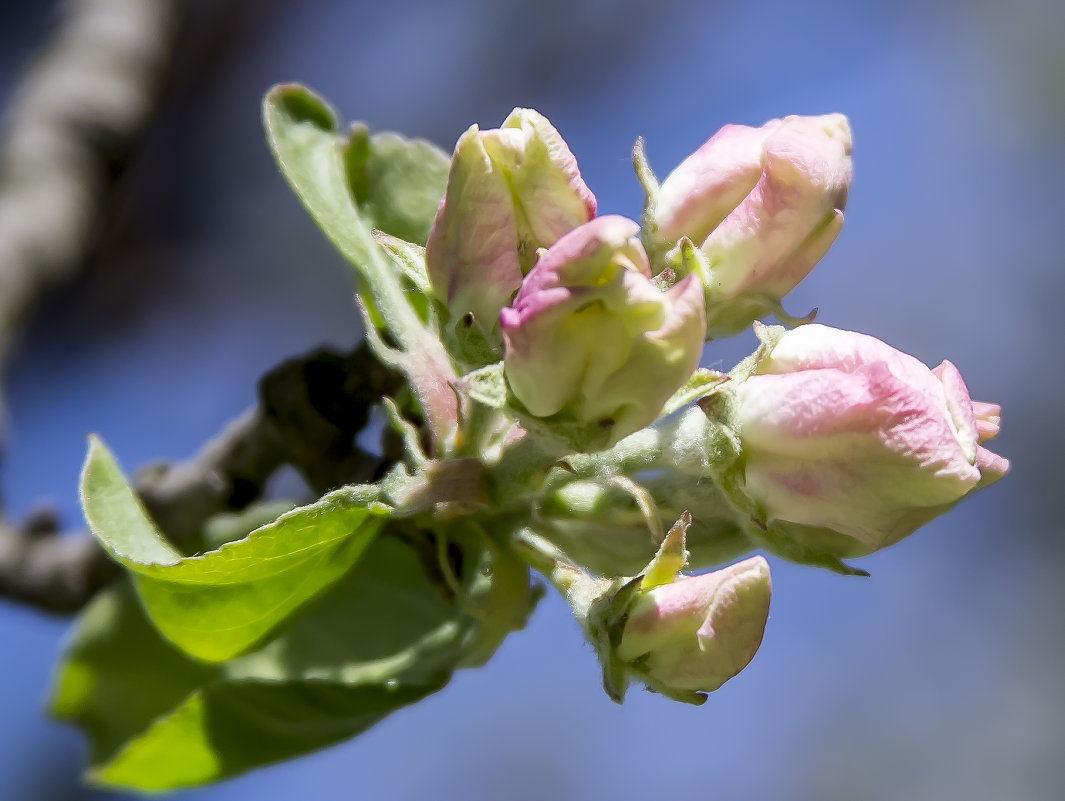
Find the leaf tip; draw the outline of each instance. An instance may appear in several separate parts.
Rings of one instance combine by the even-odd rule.
[[[337,118],[332,108],[320,97],[308,88],[298,83],[282,83],[274,86],[266,93],[263,103],[263,116],[267,128],[273,130],[279,117],[286,118],[289,123],[309,122],[317,127],[333,132],[338,128]]]

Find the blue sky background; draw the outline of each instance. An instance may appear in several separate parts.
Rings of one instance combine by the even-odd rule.
[[[638,215],[640,196],[628,159],[639,134],[660,177],[725,122],[757,124],[781,114],[844,111],[853,123],[856,173],[843,232],[828,256],[786,302],[796,314],[818,305],[820,322],[870,333],[934,365],[946,357],[958,364],[974,397],[1003,404],[1003,432],[993,446],[1013,462],[1012,474],[892,549],[860,561],[872,579],[846,578],[773,560],[774,601],[763,647],[750,667],[697,710],[634,690],[621,708],[601,693],[596,662],[561,600],[549,594],[526,630],[510,638],[485,669],[461,672],[444,691],[344,745],[207,789],[177,794],[180,799],[480,799],[709,798],[837,801],[895,799],[1059,799],[1065,796],[1065,588],[1061,513],[1065,386],[1058,320],[1065,301],[1062,183],[1065,172],[1065,5],[1051,0],[948,2],[659,2],[584,0],[343,3],[280,2],[222,67],[173,137],[141,157],[179,163],[182,185],[157,187],[196,201],[152,222],[150,246],[55,298],[28,331],[7,379],[7,436],[0,480],[12,516],[48,501],[76,522],[75,486],[87,432],[100,432],[126,466],[184,458],[253,400],[255,378],[274,362],[324,341],[351,345],[359,332],[348,271],[305,217],[271,165],[259,128],[259,100],[276,81],[303,81],[329,98],[344,117],[434,140],[448,150],[468,124],[497,125],[515,105],[538,107],[571,144],[602,211]],[[0,796],[16,800],[111,798],[78,788],[85,748],[78,733],[47,720],[41,710],[66,624],[18,607],[0,604]],[[26,58],[49,31],[46,10],[6,10],[0,11],[0,100],[6,100]],[[729,365],[752,346],[743,338],[708,348],[708,362]]]

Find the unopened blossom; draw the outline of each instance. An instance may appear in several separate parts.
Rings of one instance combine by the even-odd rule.
[[[693,275],[664,292],[652,283],[646,255],[640,242],[636,223],[623,217],[607,215],[574,229],[546,251],[525,279],[512,305],[501,310],[505,375],[512,392],[530,414],[566,425],[584,425],[599,432],[596,447],[605,447],[655,420],[669,396],[685,382],[698,364],[705,328],[701,288]]]
[[[768,122],[759,128],[727,124],[681,164],[662,183],[653,210],[658,240],[666,246],[685,237],[698,246],[707,293],[708,334],[714,336],[734,333],[757,316],[777,308],[781,299],[807,275],[828,249],[841,229],[844,207],[852,175],[850,128],[843,114],[817,116],[792,116]]]
[[[637,677],[654,689],[666,692],[711,692],[745,668],[760,646],[770,606],[771,584],[768,564],[762,556],[756,556],[725,568],[697,576],[679,576],[671,582],[640,592],[630,609],[617,650],[617,657],[633,667]]]
[[[531,109],[515,109],[498,129],[480,130],[475,124],[462,135],[456,145],[445,194],[438,209],[426,246],[427,271],[435,292],[445,303],[450,313],[450,332],[460,323],[468,329],[474,325],[488,343],[497,341],[499,309],[510,301],[536,257],[537,249],[552,246],[561,236],[594,216],[597,202],[580,175],[575,158],[561,137],[544,116]]]
[[[763,509],[769,521],[776,520],[834,531],[855,543],[850,555],[871,552],[897,541],[945,511],[969,493],[1004,476],[1009,463],[980,444],[997,434],[1000,410],[996,405],[972,401],[957,367],[946,360],[934,369],[870,336],[819,325],[805,325],[783,334],[752,376],[735,387],[735,424],[740,434],[745,462],[746,491]]]

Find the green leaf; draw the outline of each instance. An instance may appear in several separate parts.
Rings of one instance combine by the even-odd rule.
[[[128,586],[105,591],[82,615],[58,673],[51,706],[55,716],[82,726],[92,738],[90,781],[107,786],[154,791],[174,789],[219,780],[262,765],[332,744],[361,732],[391,712],[440,689],[478,641],[479,621],[465,612],[410,545],[393,535],[376,538],[354,570],[282,635],[257,652],[216,667],[198,664],[164,642],[149,624]]]
[[[338,125],[334,112],[321,99],[305,88],[297,85],[282,85],[267,94],[264,104],[264,121],[273,153],[284,176],[305,207],[326,235],[342,254],[357,267],[370,262],[375,258],[368,223],[358,212],[348,184],[342,153],[343,143],[338,134]]]
[[[310,90],[298,85],[281,85],[266,94],[263,112],[268,141],[282,174],[319,227],[369,285],[371,300],[391,325],[403,297],[384,297],[391,293],[404,291],[374,241],[371,231],[376,228],[393,237],[423,247],[445,187],[449,160],[443,152],[425,141],[406,139],[390,132],[370,136],[365,125],[354,123],[347,138],[341,137],[334,111]],[[414,282],[421,290],[427,279]]]
[[[374,487],[348,487],[329,494],[313,504],[292,510],[238,540],[199,556],[183,557],[157,531],[109,453],[99,440],[92,438],[81,481],[82,504],[92,532],[110,554],[133,574],[135,587],[152,621],[170,640],[192,656],[208,661],[223,661],[250,649],[296,613],[300,608],[347,573],[380,528],[388,508],[376,502]]]
[[[351,126],[345,150],[345,159],[349,183],[358,208],[373,227],[402,240],[424,246],[447,182],[450,159],[442,150],[424,140],[410,140],[388,131],[371,136],[365,124],[355,123]]]
[[[50,707],[51,713],[59,719],[77,723],[89,734],[91,762],[103,764],[135,733],[143,731],[156,718],[167,713],[194,691],[220,674],[220,667],[195,662],[162,638],[143,613],[130,583],[123,581],[97,595],[79,618],[55,677]]]
[[[226,684],[207,686],[192,695],[170,715],[156,722],[143,737],[130,744],[108,764],[87,774],[91,783],[109,787],[159,791],[199,785],[242,773],[249,769],[324,747],[367,729],[395,709],[418,700],[443,686],[444,680],[435,686],[377,685],[349,686],[323,682],[304,682],[269,684]]]
[[[424,224],[428,206],[424,196],[401,214],[398,207],[414,196],[412,181],[429,173],[415,172],[409,163],[418,153],[406,153],[386,170],[383,162],[399,153],[394,139],[375,148],[372,140],[364,144],[371,152],[363,157],[350,152],[366,134],[359,127],[351,144],[339,136],[334,112],[308,89],[297,85],[281,85],[270,91],[264,101],[264,122],[272,152],[283,175],[320,228],[357,271],[360,280],[359,297],[369,324],[365,336],[381,362],[400,368],[406,373],[425,413],[436,451],[443,452],[457,425],[458,406],[448,383],[455,378],[454,369],[427,310],[427,299],[417,290],[374,240],[371,231],[374,213],[389,226],[413,226],[416,217]],[[352,191],[374,193],[372,206],[360,211]],[[379,184],[394,177],[399,181],[398,196]],[[431,156],[428,163],[438,163],[438,157]],[[355,187],[350,179],[354,168]]]
[[[310,614],[283,635],[256,652],[234,660],[226,665],[227,676],[235,680],[279,681],[289,678],[350,684],[379,683],[435,683],[438,673],[455,665],[475,622],[461,612],[444,579],[434,571],[431,576],[424,567],[426,560],[396,536],[383,536],[371,547],[356,569]]]
[[[211,517],[204,523],[200,540],[201,550],[215,550],[230,542],[238,540],[246,536],[253,530],[271,523],[283,514],[297,507],[295,502],[278,500],[254,503],[237,512],[222,512]]]

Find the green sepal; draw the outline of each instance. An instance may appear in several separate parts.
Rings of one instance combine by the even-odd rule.
[[[664,260],[666,248],[660,240],[657,220],[655,212],[660,186],[659,182],[650,165],[645,152],[645,143],[642,137],[638,137],[633,148],[632,163],[637,180],[643,190],[644,198],[640,223],[640,238],[648,257],[653,275],[658,276],[665,267]]]
[[[411,243],[375,228],[372,232],[374,240],[383,250],[406,284],[407,299],[423,324],[431,330],[437,330],[441,319],[448,313],[443,305],[433,294],[430,286],[426,268],[424,247]],[[380,325],[379,321],[375,321],[375,325]]]
[[[869,577],[868,571],[846,564],[833,550],[841,546],[856,551],[865,550],[860,543],[830,530],[803,526],[775,520],[767,523],[763,529],[756,528],[748,533],[756,544],[769,552],[795,563],[827,569],[838,574],[850,576]],[[848,548],[852,543],[858,547],[854,549]],[[859,551],[853,555],[865,555]]]
[[[709,395],[730,379],[728,375],[715,370],[704,368],[697,368],[692,375],[667,401],[659,416],[664,417],[679,410],[689,403]]]
[[[618,579],[590,606],[587,616],[587,628],[590,640],[599,657],[603,672],[602,677],[604,692],[616,703],[622,703],[629,681],[629,666],[617,656],[617,651],[632,604],[639,592],[642,575],[629,579]]]
[[[565,412],[560,412],[550,416],[540,417],[531,414],[512,392],[508,384],[506,408],[510,415],[517,420],[529,435],[542,441],[545,448],[561,453],[592,453],[607,449],[612,443],[612,428],[593,422],[575,420]]]
[[[655,587],[670,584],[688,563],[689,557],[685,542],[686,534],[692,522],[691,514],[686,510],[665,536],[657,552],[643,571],[639,589],[645,592]]]
[[[816,308],[803,317],[794,317],[783,309],[780,299],[764,294],[745,292],[735,296],[721,296],[716,287],[712,264],[704,252],[687,237],[682,237],[661,256],[661,263],[656,280],[662,289],[667,289],[688,275],[695,274],[703,287],[707,329],[706,334],[707,341],[733,335],[753,325],[762,325],[759,320],[773,314],[787,326],[793,327],[812,322],[817,312]],[[652,248],[667,246],[661,243],[652,243]]]
[[[698,246],[689,237],[681,237],[676,244],[665,256],[667,266],[673,271],[675,283],[691,274],[696,274],[704,291],[704,297],[709,298],[713,283],[708,259]]]
[[[538,532],[567,555],[573,563],[599,576],[631,576],[641,572],[659,547],[649,531],[644,516],[630,495],[604,478],[594,478],[594,469],[582,464],[581,477],[555,470],[541,493],[538,508]],[[691,510],[693,522],[686,534],[686,546],[690,552],[690,563],[695,567],[710,567],[724,564],[749,551],[752,546],[740,523],[742,519],[731,504],[706,477],[709,469],[703,466],[695,477],[669,469],[660,469],[644,477],[645,486],[652,495],[663,526],[668,526],[687,510]],[[697,408],[688,413],[706,417]],[[572,456],[566,460],[580,463]]]

